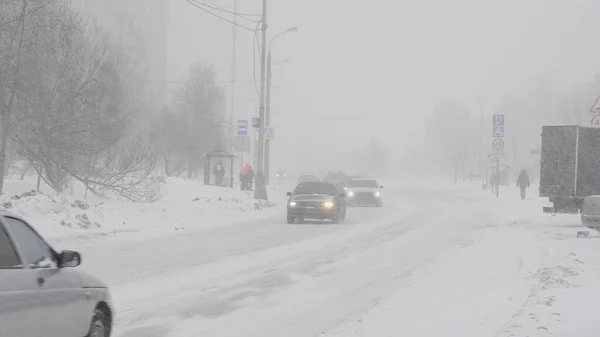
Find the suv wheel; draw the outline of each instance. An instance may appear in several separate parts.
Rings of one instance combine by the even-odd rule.
[[[295,218],[293,216],[287,215],[287,223],[290,224],[294,224],[295,220]]]

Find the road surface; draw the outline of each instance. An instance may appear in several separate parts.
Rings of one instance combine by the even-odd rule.
[[[115,331],[117,337],[252,336],[314,336],[330,331],[342,322],[370,310],[392,295],[415,286],[431,264],[457,248],[469,244],[473,231],[494,222],[494,214],[484,208],[473,207],[478,201],[474,195],[453,191],[397,188],[387,190],[385,208],[349,208],[347,224],[286,224],[284,211],[276,216],[198,232],[183,232],[172,236],[145,241],[123,242],[81,248],[86,268],[110,285],[117,308]]]

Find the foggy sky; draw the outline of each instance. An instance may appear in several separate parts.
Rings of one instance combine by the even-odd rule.
[[[352,0],[270,0],[269,35],[297,25],[299,32],[280,37],[273,45],[273,62],[290,59],[290,63],[274,67],[273,122],[278,136],[273,145],[280,161],[287,161],[286,153],[293,149],[318,147],[331,150],[360,146],[369,136],[376,135],[399,151],[406,145],[409,137],[432,111],[439,100],[447,96],[478,111],[478,99],[482,100],[488,113],[493,113],[504,96],[529,90],[540,76],[548,76],[564,86],[585,82],[600,70],[599,47],[595,40],[600,24],[595,18],[600,8],[600,2],[591,0],[507,0],[503,1],[471,0],[358,1]],[[212,17],[181,0],[169,0],[171,4],[169,38],[169,79],[181,79],[191,64],[200,61],[212,63],[224,81],[230,79],[231,45],[231,25]],[[236,87],[236,119],[249,119],[256,113],[258,98],[253,83],[238,83]],[[238,34],[238,80],[252,79],[252,49],[253,33],[239,29]],[[240,11],[260,13],[260,0],[240,0]],[[363,118],[358,121],[321,121],[316,116],[349,116]],[[213,4],[232,9],[233,0],[212,0]],[[241,24],[252,26],[247,21],[239,20]]]

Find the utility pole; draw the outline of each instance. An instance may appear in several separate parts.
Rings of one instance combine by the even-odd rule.
[[[271,126],[271,120],[270,122],[271,112],[271,95],[272,73],[272,65],[271,52],[269,48],[267,63],[266,103],[266,109],[265,122],[267,126]],[[265,182],[268,186],[270,182],[270,146],[271,140],[267,139],[265,142],[265,156],[264,160],[265,170]]]
[[[265,119],[265,112],[266,62],[266,49],[267,45],[266,41],[267,37],[267,0],[263,0],[262,23],[262,31],[261,62],[261,85],[260,96],[258,142],[257,175],[254,194],[254,199],[267,199],[267,197],[264,174],[264,141]]]
[[[486,185],[488,183],[484,180],[483,175],[483,171],[482,167],[483,163],[483,156],[482,152],[483,140],[483,104],[480,99],[479,102],[481,108],[480,111],[480,123],[479,136],[480,140],[479,145],[479,175],[482,180],[482,187]]]
[[[232,54],[231,73],[230,112],[230,126],[229,130],[230,136],[230,145],[234,151],[235,150],[234,121],[235,92],[236,70],[237,36],[237,15],[234,16],[234,24],[232,30]],[[238,11],[238,0],[234,0],[234,12],[237,13]],[[242,145],[242,152],[243,150],[243,143]]]

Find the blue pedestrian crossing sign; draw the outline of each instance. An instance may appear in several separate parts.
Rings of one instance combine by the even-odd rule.
[[[237,136],[247,136],[248,134],[248,120],[238,120],[237,127]]]
[[[264,131],[264,135],[265,139],[272,140],[274,136],[274,131],[272,126],[265,126]]]
[[[494,138],[503,138],[505,134],[505,115],[501,114],[494,114],[493,117],[493,132],[492,134]]]

